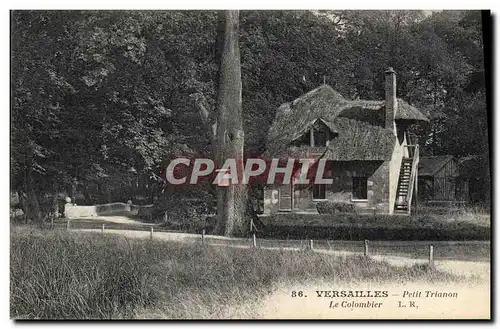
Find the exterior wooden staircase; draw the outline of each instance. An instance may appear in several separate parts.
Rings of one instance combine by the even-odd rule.
[[[413,194],[416,189],[417,185],[419,154],[419,149],[418,145],[406,145],[409,156],[402,159],[396,195],[396,199],[394,212],[397,214],[411,214],[411,209]]]
[[[409,158],[403,158],[402,160],[397,189],[396,196],[395,212],[402,212],[406,213],[409,209],[409,203],[407,202],[410,183],[411,171],[412,163],[413,159]]]

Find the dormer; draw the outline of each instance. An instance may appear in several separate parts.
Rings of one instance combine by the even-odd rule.
[[[291,145],[299,147],[309,146],[310,147],[324,147],[328,146],[330,140],[332,140],[338,133],[333,129],[331,124],[326,124],[328,123],[321,119],[316,119],[305,127],[298,135],[292,140]]]

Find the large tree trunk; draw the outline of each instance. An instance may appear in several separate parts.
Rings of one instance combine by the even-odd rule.
[[[26,192],[26,199],[25,210],[26,222],[41,223],[43,219],[37,194],[35,188],[35,183],[33,177],[33,154],[31,146],[27,149],[24,185],[24,189]]]
[[[227,159],[235,159],[238,175],[241,179],[243,172],[243,156],[244,134],[242,120],[242,90],[239,40],[239,11],[225,11],[219,13],[219,17],[216,46],[217,51],[216,58],[219,68],[217,81],[218,85],[217,104],[216,164],[219,169]],[[224,187],[217,187],[217,217],[216,233],[228,236],[243,234],[247,227],[244,222],[244,216],[246,197],[245,186],[239,183]]]

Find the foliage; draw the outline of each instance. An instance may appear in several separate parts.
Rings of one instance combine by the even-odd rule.
[[[335,240],[361,240],[365,239],[376,240],[434,240],[438,241],[445,240],[451,241],[472,240],[489,240],[491,235],[491,229],[488,215],[467,212],[457,213],[449,213],[442,215],[429,214],[425,213],[417,216],[397,216],[381,214],[358,214],[346,212],[335,212],[334,214],[326,213],[278,213],[259,218],[265,226],[264,235],[269,237],[284,238],[289,238],[293,237],[300,238],[306,237],[311,238],[325,238]]]
[[[129,199],[156,200],[179,193],[159,178],[170,159],[179,156],[211,156],[210,137],[189,95],[202,92],[211,108],[215,107],[216,70],[215,53],[216,13],[212,11],[13,11],[11,22],[11,189],[20,192],[23,209],[31,219],[41,216],[42,208],[39,204],[45,195],[68,194],[80,203],[124,202]],[[420,138],[424,154],[450,154],[464,161],[463,175],[472,180],[471,193],[476,201],[489,201],[490,180],[488,137],[481,15],[479,11],[440,11],[429,13],[418,11],[241,11],[240,40],[243,92],[242,97],[246,156],[258,156],[266,150],[265,138],[279,105],[297,98],[325,82],[349,99],[384,99],[383,72],[390,65],[398,74],[398,96],[421,110],[431,118],[431,124],[413,128]]]
[[[322,201],[316,203],[316,207],[319,214],[334,214],[340,212],[352,213],[355,212],[355,208],[354,204],[343,202]]]
[[[209,225],[205,225],[205,221],[210,214],[215,214],[216,210],[216,206],[214,202],[208,203],[203,199],[183,198],[182,200],[178,199],[173,200],[166,208],[167,214],[167,220],[165,224],[168,228],[183,229],[181,230],[196,233],[202,232],[203,228],[207,228],[207,233],[208,231]]]

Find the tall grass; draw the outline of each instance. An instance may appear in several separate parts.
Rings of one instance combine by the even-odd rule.
[[[226,317],[234,305],[256,302],[270,292],[274,283],[305,281],[313,279],[326,279],[332,281],[342,281],[413,282],[417,280],[434,281],[454,281],[457,277],[420,266],[408,268],[391,266],[385,263],[359,257],[343,258],[309,252],[239,249],[145,240],[137,240],[116,236],[103,236],[98,234],[27,230],[11,229],[11,317],[21,319],[95,319],[152,317],[175,318],[215,318]],[[241,316],[251,317],[252,309],[248,308]]]

